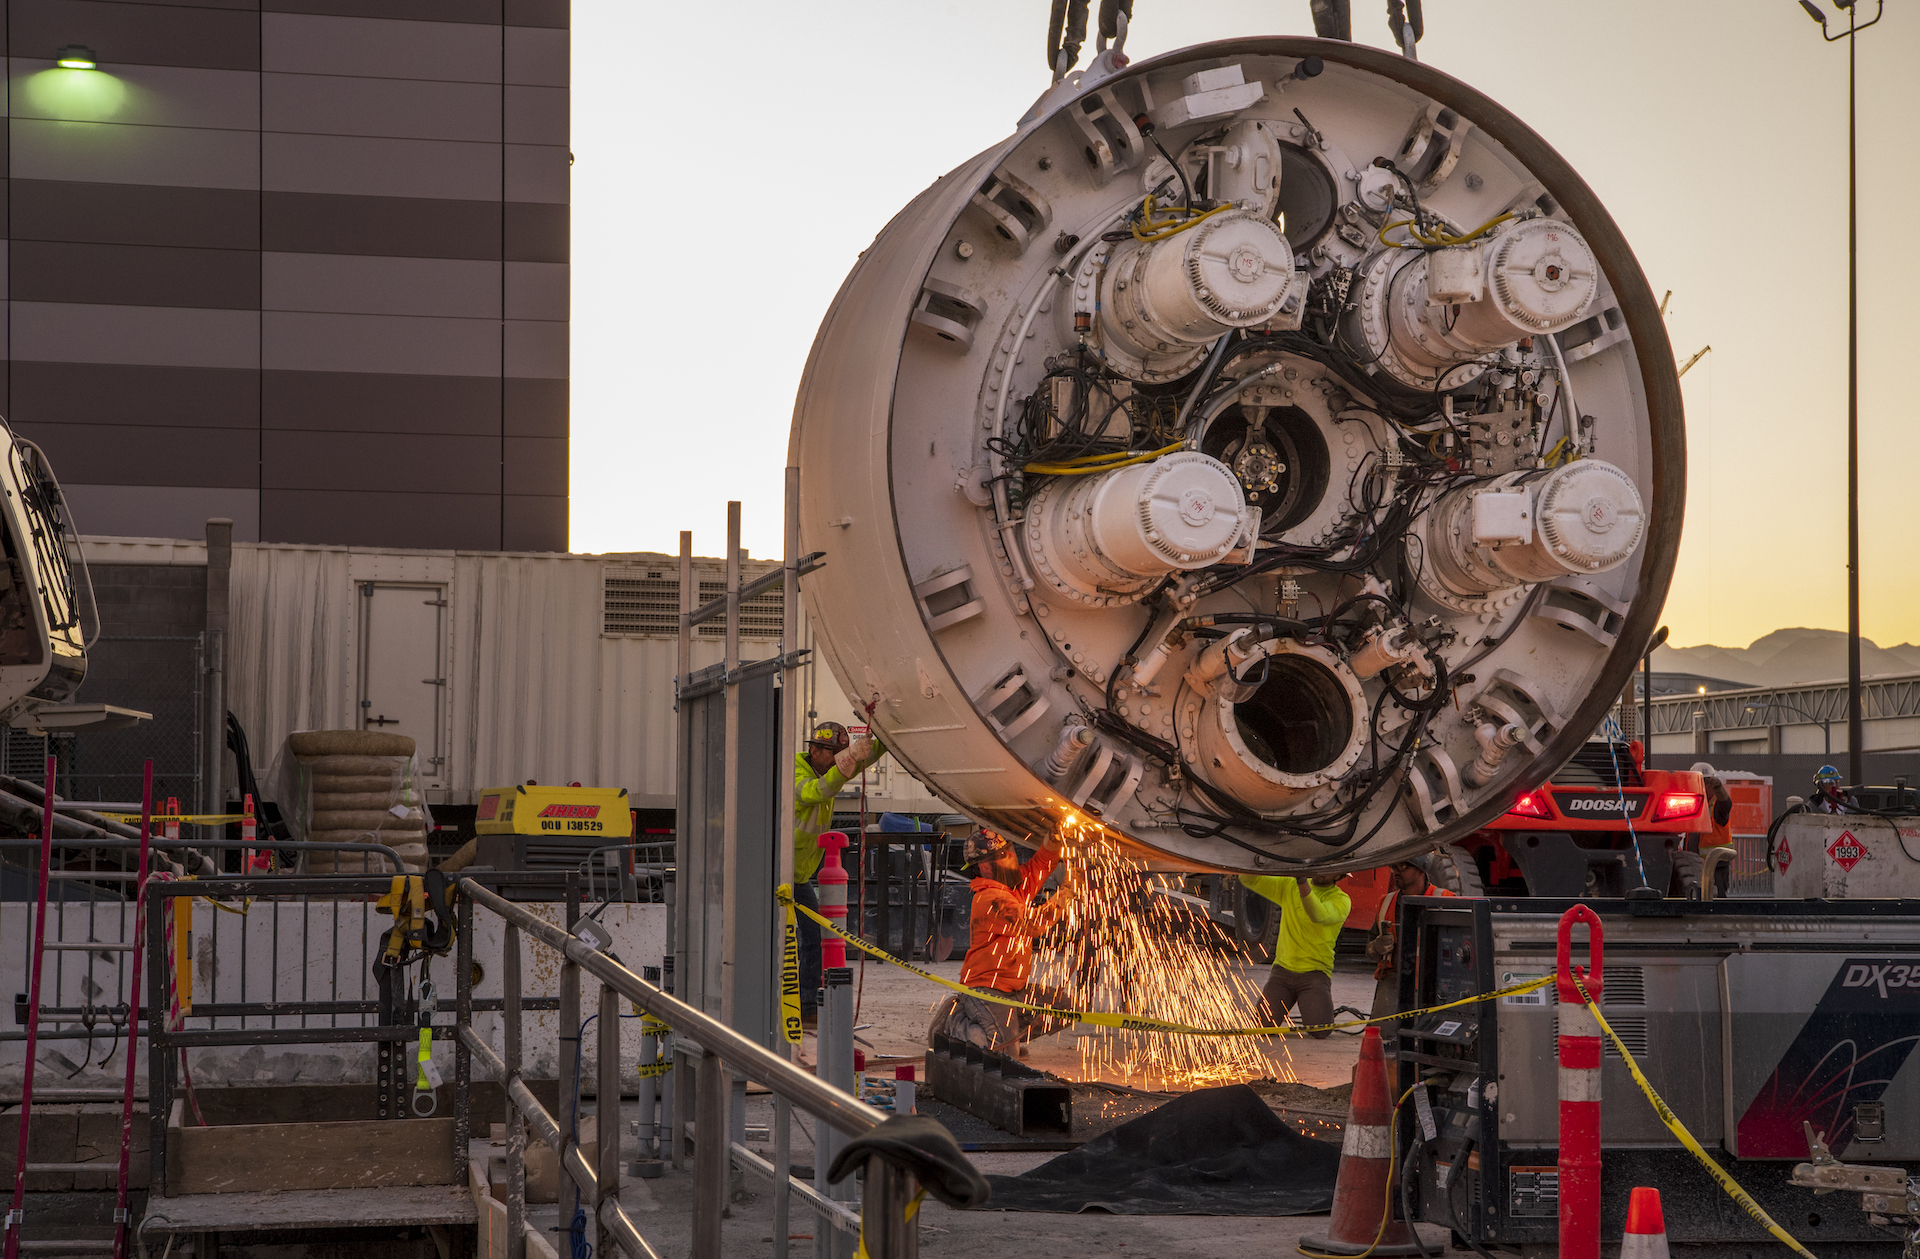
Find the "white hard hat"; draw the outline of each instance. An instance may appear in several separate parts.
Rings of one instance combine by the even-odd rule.
[[[1691,766],[1691,772],[1699,774],[1705,777],[1717,777],[1716,770],[1708,763],[1703,761],[1697,762]]]

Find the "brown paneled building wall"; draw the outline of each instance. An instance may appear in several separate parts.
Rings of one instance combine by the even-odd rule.
[[[567,549],[569,101],[568,0],[5,0],[10,103],[5,204],[6,419],[49,453],[82,533],[199,538],[208,516],[232,517],[236,539],[462,549]],[[92,50],[98,71],[56,69],[55,54],[73,44]]]

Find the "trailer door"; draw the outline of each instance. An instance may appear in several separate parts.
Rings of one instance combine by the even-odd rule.
[[[360,582],[360,645],[358,711],[358,728],[407,735],[415,740],[422,787],[441,787],[446,770],[445,727],[447,678],[445,668],[446,588],[440,585]]]

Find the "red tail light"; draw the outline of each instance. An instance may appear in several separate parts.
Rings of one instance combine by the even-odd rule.
[[[1704,796],[1698,793],[1670,792],[1659,796],[1656,801],[1652,821],[1676,820],[1695,816],[1701,813],[1704,802]]]
[[[1509,810],[1510,815],[1539,819],[1551,819],[1553,815],[1546,798],[1545,791],[1534,791],[1522,795]]]

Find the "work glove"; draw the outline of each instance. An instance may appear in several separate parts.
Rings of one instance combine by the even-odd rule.
[[[848,750],[854,757],[856,764],[863,766],[870,765],[874,760],[874,740],[869,736],[862,736],[852,741]]]
[[[835,754],[834,760],[836,766],[844,777],[851,779],[857,777],[861,770],[861,764],[852,746]]]
[[[1381,932],[1368,940],[1364,954],[1370,959],[1377,962],[1386,958],[1392,954],[1394,945],[1394,939],[1392,935],[1386,932]]]

